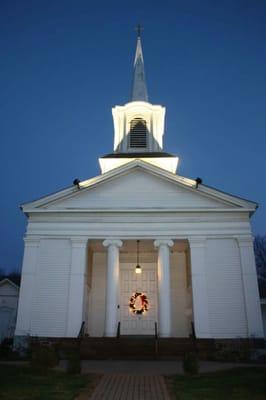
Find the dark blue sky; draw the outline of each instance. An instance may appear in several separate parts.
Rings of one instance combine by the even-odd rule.
[[[181,1],[125,1],[0,0],[0,169],[1,173],[0,236],[0,267],[7,269],[20,269],[23,251],[23,237],[26,221],[18,205],[71,185],[74,178],[85,179],[99,174],[98,157],[113,150],[112,106],[125,104],[129,99],[136,38],[134,27],[139,21],[144,26],[143,45],[147,81],[150,101],[166,106],[166,131],[163,149],[180,156],[179,174],[190,177],[202,177],[206,184],[258,202],[261,206],[252,220],[254,234],[266,234],[266,198],[265,167],[266,129],[266,4],[265,0]]]

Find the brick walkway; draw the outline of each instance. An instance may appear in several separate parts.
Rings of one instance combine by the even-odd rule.
[[[164,380],[162,376],[141,375],[121,374],[109,374],[103,376],[89,400],[170,400]]]

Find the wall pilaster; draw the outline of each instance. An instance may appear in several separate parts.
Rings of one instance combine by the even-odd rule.
[[[261,310],[260,299],[258,287],[257,276],[254,253],[253,245],[253,241],[252,237],[238,237],[237,239],[240,253],[241,265],[242,276],[244,292],[246,315],[247,319],[248,335],[250,337],[264,337]]]
[[[71,240],[71,265],[69,287],[68,315],[67,321],[66,334],[67,337],[77,337],[80,331],[81,325],[84,320],[84,304],[85,300],[86,280],[86,269],[87,251],[87,247],[88,239],[81,237],[72,237]]]
[[[198,237],[189,239],[191,262],[192,291],[193,301],[193,306],[194,326],[197,339],[198,338],[211,338],[210,323],[209,318],[208,299],[208,295],[206,275],[206,237]]]
[[[31,331],[31,322],[32,306],[34,290],[33,290],[36,285],[36,269],[39,251],[39,247],[40,241],[39,237],[24,237],[24,252],[22,270],[22,277],[19,297],[17,319],[15,335],[20,336],[26,336],[30,335]]]

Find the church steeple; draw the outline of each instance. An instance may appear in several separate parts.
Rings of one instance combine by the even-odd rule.
[[[112,108],[114,127],[114,143],[113,152],[102,157],[99,160],[102,174],[113,169],[137,159],[156,166],[167,171],[174,173],[176,172],[178,161],[177,157],[163,151],[164,122],[165,114],[165,107],[149,103],[144,68],[144,62],[141,43],[140,32],[141,28],[139,24],[137,28],[138,33],[137,38],[137,44],[134,63],[134,73],[131,100],[123,106],[116,106]]]
[[[133,79],[132,92],[131,101],[143,101],[148,102],[148,98],[147,87],[145,78],[144,61],[142,49],[140,33],[141,29],[140,25],[138,25],[137,30],[138,31],[136,51],[135,55],[134,66],[134,72]]]

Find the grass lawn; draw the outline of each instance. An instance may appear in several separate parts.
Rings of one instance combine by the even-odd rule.
[[[79,392],[79,390],[89,383],[89,376],[72,375],[51,370],[44,375],[39,374],[29,367],[24,367],[6,366],[0,365],[0,400],[73,400]]]
[[[213,373],[207,373],[194,377],[179,376],[174,378],[171,384],[176,400],[266,400],[266,368],[262,367],[249,367],[247,368],[238,368],[226,371],[222,371]]]

